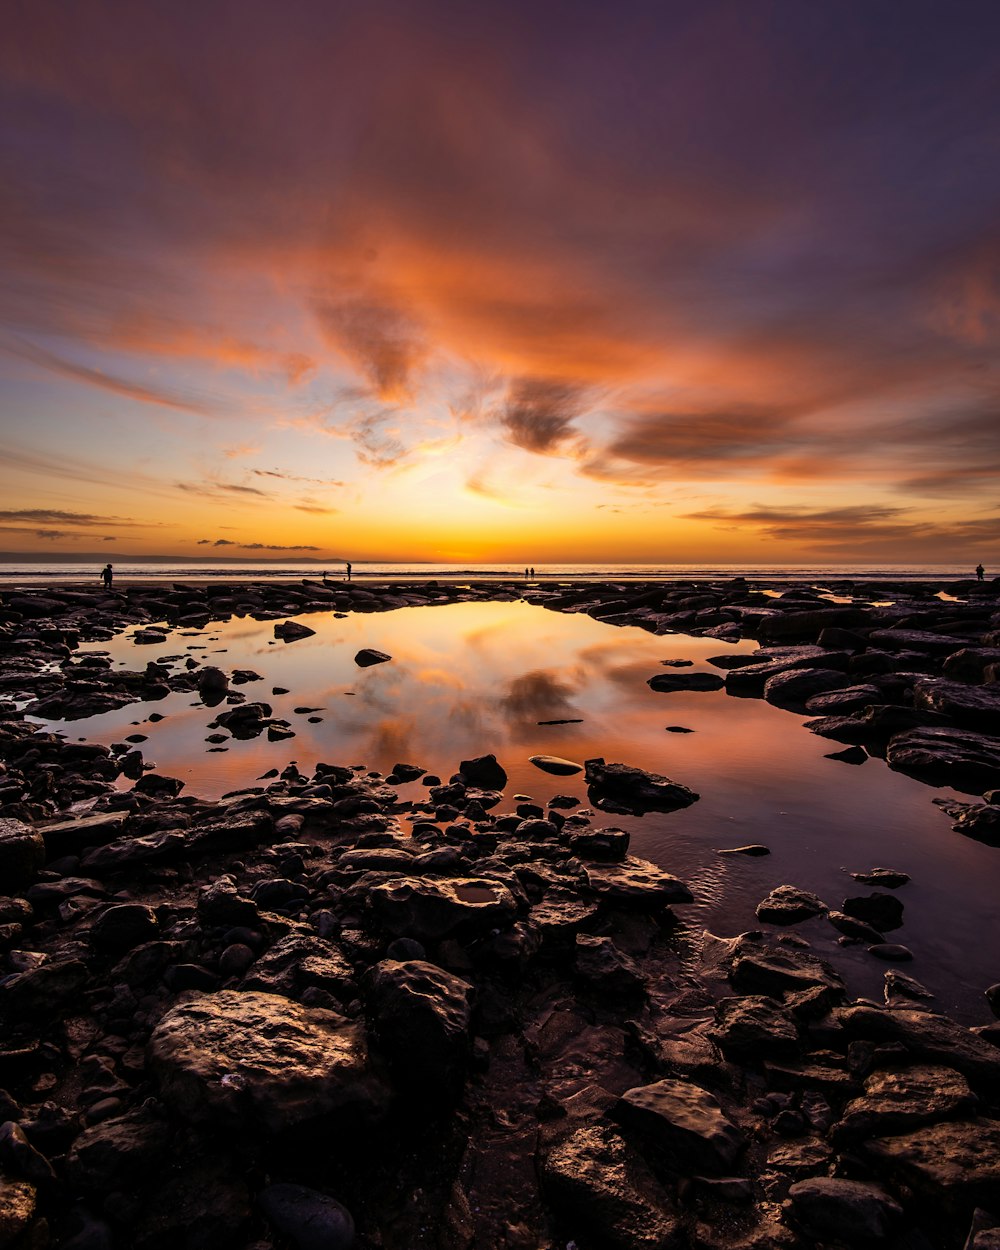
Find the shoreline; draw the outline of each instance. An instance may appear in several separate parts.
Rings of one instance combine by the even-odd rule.
[[[816,904],[789,884],[760,904],[761,933],[707,941],[696,977],[684,970],[686,885],[628,852],[628,835],[613,830],[614,813],[694,801],[664,777],[589,760],[591,816],[552,803],[537,810],[506,795],[506,775],[493,756],[458,762],[453,778],[426,778],[426,802],[400,801],[392,779],[330,764],[305,777],[294,767],[217,803],[182,794],[181,784],[143,769],[141,756],[41,733],[15,707],[29,694],[83,729],[88,712],[190,689],[235,737],[282,729],[217,670],[124,672],[73,659],[78,642],[166,619],[175,628],[243,614],[281,623],[314,611],[373,611],[467,600],[519,599],[657,633],[757,639],[762,650],[724,675],[727,690],[794,710],[825,698],[812,732],[881,754],[909,776],[944,777],[979,801],[955,805],[956,831],[1000,843],[1000,741],[988,733],[999,708],[1000,603],[990,582],[964,600],[936,599],[932,583],[907,585],[897,604],[837,603],[786,585],[784,600],[728,580],[685,593],[686,579],[630,585],[562,578],[559,586],[496,578],[478,584],[250,582],[230,578],[163,594],[164,583],[51,588],[47,594],[0,591],[0,850],[5,866],[0,1084],[6,1087],[7,1155],[27,1229],[47,1220],[61,1246],[79,1235],[152,1250],[197,1242],[210,1227],[221,1245],[245,1246],[266,1235],[259,1211],[295,1202],[360,1250],[590,1247],[808,1250],[824,1239],[959,1249],[979,1208],[1000,1191],[1000,1023],[970,1030],[934,1013],[900,956],[892,915],[906,882],[873,875],[861,914],[829,916],[848,940],[886,949],[885,1004],[849,1000],[842,980],[796,939],[795,926]],[[123,767],[132,769],[133,790],[114,788]]]

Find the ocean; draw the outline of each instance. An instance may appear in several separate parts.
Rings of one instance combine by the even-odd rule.
[[[654,579],[704,581],[727,580],[739,577],[777,582],[807,582],[821,585],[836,581],[939,582],[943,585],[976,577],[972,568],[951,564],[665,564],[567,563],[534,566],[534,578],[542,582],[556,580],[645,580]],[[324,566],[304,561],[245,562],[164,560],[150,561],[113,559],[116,585],[135,579],[171,582],[193,579],[254,580],[345,579],[344,564]],[[353,580],[453,580],[494,578],[524,580],[526,568],[502,562],[488,564],[357,562],[352,567]],[[95,562],[46,561],[0,561],[0,582],[37,586],[48,584],[98,582],[101,565]]]

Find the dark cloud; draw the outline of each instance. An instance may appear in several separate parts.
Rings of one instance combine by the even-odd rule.
[[[202,539],[197,541],[197,545],[210,545],[214,547],[235,547],[241,550],[258,550],[290,552],[311,551],[320,551],[321,547],[301,544],[297,545],[279,545],[257,542],[245,543],[222,538],[214,540]]]
[[[204,481],[195,483],[176,482],[175,487],[183,492],[212,498],[224,498],[228,495],[250,496],[255,498],[266,499],[270,498],[267,492],[251,486],[233,483],[226,483],[210,481]]]
[[[559,380],[536,378],[520,378],[510,384],[500,415],[500,424],[508,440],[515,445],[538,454],[549,454],[561,448],[578,433],[573,426],[574,420],[585,408],[585,392],[578,386]]]
[[[52,509],[2,509],[0,513],[0,520],[10,522],[20,521],[38,523],[45,523],[49,522],[80,527],[104,526],[120,524],[134,525],[137,523],[127,518],[112,517]]]
[[[410,317],[397,308],[373,301],[357,299],[340,303],[318,300],[314,303],[315,312],[325,336],[359,369],[379,398],[392,402],[410,397],[413,374],[419,369],[427,354],[427,348]]]

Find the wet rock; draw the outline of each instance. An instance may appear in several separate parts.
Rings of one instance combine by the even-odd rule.
[[[45,845],[42,834],[20,820],[9,818],[0,818],[0,877],[6,890],[16,892],[31,884],[45,863]]]
[[[573,834],[570,839],[570,848],[573,854],[584,860],[602,860],[620,862],[626,858],[630,841],[629,832],[618,829],[608,828],[596,830],[588,830]]]
[[[386,960],[372,968],[365,979],[366,1005],[374,1039],[387,1057],[394,1075],[404,1086],[430,1096],[460,1088],[468,1056],[472,985],[430,962],[416,960],[398,961]]]
[[[868,947],[868,953],[879,959],[890,962],[907,962],[913,959],[912,952],[904,945],[892,943],[878,943]]]
[[[363,648],[357,652],[354,658],[356,664],[360,667],[367,667],[391,661],[392,656],[388,654],[372,648]]]
[[[717,1174],[728,1173],[747,1143],[744,1135],[724,1114],[716,1098],[706,1091],[686,1081],[667,1079],[631,1089],[623,1094],[613,1109],[613,1117],[627,1129],[634,1129],[654,1143],[666,1156],[674,1167],[686,1174],[692,1169]]]
[[[272,705],[262,702],[249,702],[237,705],[226,711],[219,713],[216,717],[216,723],[226,729],[237,739],[246,740],[261,734],[272,716]]]
[[[915,729],[897,735],[888,742],[886,759],[890,767],[933,785],[949,785],[956,789],[979,795],[992,786],[1000,785],[1000,739],[968,730],[936,727]]]
[[[778,949],[749,941],[744,937],[739,940],[730,965],[729,979],[734,988],[744,993],[772,995],[798,992],[818,987],[828,990],[831,1000],[842,995],[845,986],[840,976],[818,958],[804,951],[786,948]]]
[[[139,945],[156,939],[159,935],[159,925],[155,914],[150,907],[136,903],[111,906],[99,916],[90,929],[89,938],[94,949],[104,954],[119,956]]]
[[[541,770],[554,775],[565,776],[572,775],[583,771],[583,765],[558,757],[546,755],[537,755],[529,757],[529,762]]]
[[[901,1070],[878,1069],[866,1078],[864,1095],[847,1103],[834,1131],[836,1140],[840,1142],[905,1133],[938,1121],[958,1118],[974,1110],[977,1100],[965,1078],[951,1068],[938,1065],[913,1065]]]
[[[853,1246],[883,1242],[901,1221],[904,1211],[885,1189],[872,1183],[833,1177],[815,1177],[794,1183],[789,1190],[785,1211],[792,1222],[808,1236],[815,1238],[825,1244],[830,1241]]]
[[[830,911],[827,916],[827,920],[840,932],[846,936],[871,943],[882,943],[882,934],[866,922],[858,918],[839,911]]]
[[[647,685],[655,692],[703,691],[707,692],[721,689],[725,683],[723,679],[716,674],[704,672],[694,672],[690,673],[661,673],[647,680]]]
[[[1000,807],[990,804],[963,805],[962,810],[958,811],[951,829],[986,845],[1000,846]]]
[[[814,716],[845,715],[859,711],[883,701],[883,694],[879,687],[873,684],[848,685],[815,694],[806,699],[805,710]],[[845,680],[841,673],[841,683]]]
[[[530,921],[540,935],[542,942],[555,947],[567,947],[573,944],[576,934],[594,924],[600,911],[599,904],[583,898],[575,891],[553,888],[549,888],[539,903],[533,904],[530,914]]]
[[[159,1079],[164,1099],[181,1115],[193,1121],[261,1123],[275,1132],[333,1114],[361,1115],[364,1119],[380,1115],[387,1104],[387,1089],[369,1066],[362,1026],[326,1009],[304,1007],[280,996],[251,991],[222,991],[193,998],[172,1008],[157,1024],[147,1049],[150,1068]]]
[[[914,706],[943,714],[960,725],[986,732],[996,729],[1000,722],[1000,689],[995,684],[986,686],[971,686],[960,681],[932,678],[917,682],[913,691]]]
[[[807,702],[815,695],[844,687],[846,679],[843,672],[831,669],[793,669],[772,675],[765,681],[763,694],[766,701],[776,706],[791,710],[804,710]]]
[[[135,793],[158,798],[175,798],[184,787],[185,782],[181,779],[164,776],[153,773],[147,773],[136,781],[134,788]]]
[[[887,1006],[909,1006],[915,1003],[925,1003],[935,997],[927,988],[914,978],[896,969],[890,969],[884,973],[884,997]]]
[[[867,896],[857,896],[845,898],[842,905],[842,912],[861,920],[880,931],[889,931],[900,927],[903,922],[903,904],[898,898],[880,891],[875,891]]]
[[[828,753],[825,758],[832,759],[852,765],[857,766],[866,763],[869,757],[866,751],[861,746],[852,746],[841,751]]]
[[[350,1250],[354,1244],[355,1232],[354,1220],[346,1207],[328,1195],[301,1185],[286,1183],[279,1183],[265,1187],[258,1196],[258,1203],[269,1223],[281,1236],[288,1239],[296,1250]]]
[[[611,1250],[669,1250],[678,1225],[665,1195],[638,1154],[630,1149],[612,1129],[597,1127],[585,1127],[575,1131],[549,1151],[542,1164],[542,1182],[545,1193],[572,1235],[607,1246]]]
[[[337,947],[320,937],[291,934],[280,939],[255,962],[241,988],[299,998],[309,988],[320,989],[343,1001],[348,1001],[357,995],[353,968]]]
[[[649,811],[671,811],[686,807],[697,801],[699,796],[688,788],[664,776],[620,763],[607,764],[599,757],[585,761],[585,775],[591,801],[596,806],[605,806],[605,810],[616,810],[639,815]]]
[[[229,678],[223,670],[215,666],[206,666],[199,669],[195,680],[197,688],[203,699],[210,703],[214,700],[220,701],[225,695],[229,687]]]
[[[865,873],[851,873],[852,878],[864,884],[886,886],[884,887],[895,889],[906,883],[911,879],[908,873],[897,870],[877,867]]]
[[[508,779],[505,771],[492,753],[461,761],[459,771],[466,784],[488,790],[502,790],[506,787]]]
[[[744,855],[750,857],[760,857],[768,855],[771,853],[769,848],[761,844],[750,844],[734,848],[717,849],[715,854],[724,855]]]
[[[780,925],[789,925],[822,914],[828,910],[827,906],[814,894],[790,885],[780,885],[772,890],[768,896],[757,905],[756,914],[760,920]]]
[[[289,642],[315,635],[316,631],[301,623],[293,620],[277,623],[273,626],[274,637],[285,642]]]
[[[584,866],[588,886],[604,902],[618,907],[657,908],[670,904],[693,902],[693,895],[686,885],[652,863],[629,856],[621,863],[591,863]]]
[[[517,904],[509,889],[499,882],[484,879],[464,878],[441,880],[397,876],[392,880],[374,885],[368,893],[368,904],[371,912],[385,929],[396,937],[412,937],[420,941],[433,940],[455,933],[474,935],[512,923],[517,911]]]

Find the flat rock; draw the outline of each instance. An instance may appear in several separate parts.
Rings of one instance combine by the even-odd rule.
[[[842,671],[817,668],[813,669],[791,669],[772,675],[765,681],[763,693],[765,700],[773,705],[791,710],[803,710],[806,704],[814,695],[842,688],[848,679]]]
[[[906,1133],[941,1120],[958,1118],[974,1110],[977,1100],[965,1078],[951,1067],[917,1064],[900,1070],[878,1069],[865,1079],[865,1094],[847,1103],[834,1131],[837,1141],[843,1141]]]
[[[279,996],[251,991],[222,991],[197,997],[171,1008],[152,1033],[147,1054],[150,1068],[159,1081],[163,1098],[182,1116],[194,1122],[262,1124],[271,1131],[281,1131],[315,1119],[339,1113],[359,1114],[367,1118],[381,1114],[387,1102],[386,1088],[369,1066],[363,1026],[325,1009],[304,1007]]]
[[[790,925],[824,913],[829,909],[815,894],[787,884],[775,887],[756,907],[756,914],[759,920],[780,925]]]
[[[771,995],[779,995],[819,987],[829,990],[834,997],[843,994],[844,986],[842,978],[831,968],[815,956],[805,951],[784,947],[778,948],[741,942],[734,953],[730,968],[729,979],[734,988],[743,993]]]
[[[913,729],[895,736],[887,743],[886,760],[891,768],[933,785],[947,785],[969,793],[980,794],[991,787],[1000,785],[1000,738],[968,730],[937,727]]]
[[[647,684],[654,692],[712,691],[721,689],[725,684],[724,679],[717,674],[704,672],[680,673],[660,673],[647,680]]]
[[[849,714],[881,702],[883,698],[881,690],[873,684],[861,684],[846,687],[834,688],[810,696],[805,703],[805,710],[814,716],[837,715]]]
[[[630,856],[621,863],[589,863],[584,867],[588,884],[601,900],[614,906],[631,907],[658,907],[669,904],[693,902],[693,895],[686,885],[654,864]]]
[[[614,1118],[625,1127],[634,1129],[657,1145],[678,1168],[688,1175],[691,1169],[717,1174],[728,1173],[746,1144],[746,1137],[724,1114],[716,1098],[705,1090],[686,1081],[666,1079],[651,1084],[630,1089],[622,1095],[612,1112]]]
[[[20,820],[11,818],[0,818],[0,879],[5,890],[16,893],[34,881],[45,862],[45,844],[41,833]]]
[[[536,755],[529,757],[529,762],[543,771],[555,775],[566,776],[576,774],[583,771],[583,765],[558,757],[547,755]]]
[[[861,1147],[865,1155],[922,1194],[926,1200],[940,1200],[949,1209],[960,1208],[967,1219],[972,1204],[994,1208],[1000,1181],[1000,1124],[989,1119],[935,1123],[908,1134],[871,1139]]]
[[[445,880],[400,876],[373,886],[368,894],[370,912],[392,935],[412,937],[418,940],[433,940],[455,933],[475,935],[510,924],[516,916],[517,904],[509,889],[499,882],[481,878],[456,878]]]
[[[1000,689],[997,685],[975,686],[958,681],[930,678],[916,683],[913,692],[914,705],[943,714],[961,726],[987,732],[1000,726]]]
[[[740,847],[716,849],[716,854],[721,855],[741,855],[751,857],[761,857],[771,854],[770,850],[767,846],[760,844],[749,844]]]
[[[664,776],[620,763],[607,764],[601,757],[585,761],[585,776],[593,805],[632,814],[643,814],[649,811],[671,811],[686,807],[698,800],[699,796],[687,787]]]
[[[722,999],[716,1005],[715,1024],[712,1033],[714,1039],[725,1054],[737,1060],[750,1060],[773,1057],[780,1058],[797,1052],[799,1048],[798,1031],[789,1013],[774,998],[758,995],[747,995],[739,997]]]

